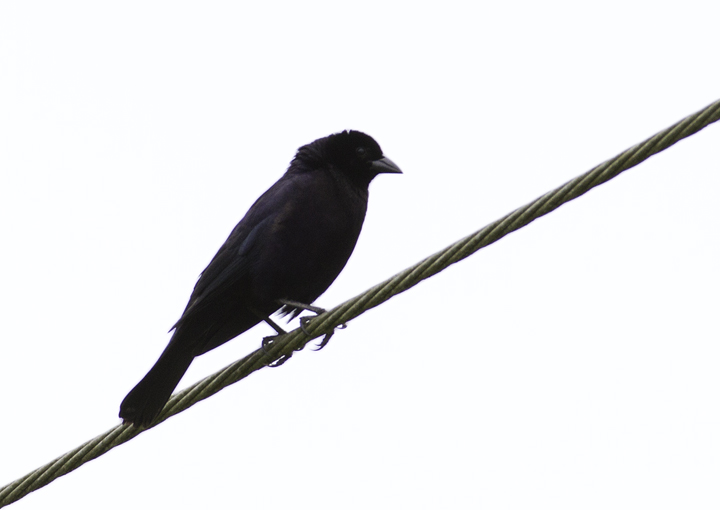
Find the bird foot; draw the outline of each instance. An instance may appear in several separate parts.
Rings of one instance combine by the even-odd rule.
[[[324,348],[328,343],[330,339],[334,334],[334,330],[325,335],[320,343],[316,348],[312,350],[318,351]],[[311,336],[306,329],[307,324],[315,318],[313,317],[300,317],[300,327],[307,336]],[[335,327],[338,329],[344,329],[348,326],[346,324],[342,324]]]
[[[316,316],[326,312],[324,308],[289,300],[278,300],[279,304],[300,310],[306,310],[317,314],[312,317],[299,317],[300,329],[308,336],[310,335],[306,328],[307,326]],[[286,332],[267,317],[265,321],[278,332],[278,335],[263,338],[261,346],[265,354],[269,356],[269,348],[274,343],[274,339],[278,336]],[[334,334],[334,330],[325,335],[320,343],[313,351],[318,351],[324,348]],[[285,363],[292,355],[283,355],[267,365],[273,367],[278,367]],[[336,329],[344,329],[348,326],[345,324],[340,324]]]
[[[290,308],[301,311],[305,311],[306,310],[315,313],[315,317],[327,311],[323,308],[295,301],[282,299],[277,301],[286,307]],[[310,336],[306,328],[309,323],[314,317],[299,317],[300,327],[305,334],[305,335]],[[318,347],[313,350],[318,351],[325,347],[334,333],[334,331],[325,335]]]
[[[270,355],[269,350],[270,346],[274,343],[274,339],[279,335],[264,337],[261,343],[261,347],[265,354]],[[284,364],[288,360],[290,359],[291,355],[282,355],[267,365],[272,368],[278,367]]]

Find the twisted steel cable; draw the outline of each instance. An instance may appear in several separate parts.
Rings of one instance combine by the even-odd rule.
[[[710,105],[561,186],[425,259],[359,295],[312,319],[305,325],[277,338],[265,349],[259,349],[223,369],[174,395],[150,428],[279,359],[291,356],[294,351],[300,350],[310,341],[321,336],[331,335],[335,329],[440,271],[539,218],[643,161],[720,119],[720,100]],[[140,434],[146,429],[125,425],[119,425],[60,457],[0,489],[0,507],[8,505]]]

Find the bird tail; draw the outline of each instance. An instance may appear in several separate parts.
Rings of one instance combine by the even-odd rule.
[[[123,423],[131,423],[136,426],[148,426],[160,412],[185,373],[189,367],[194,357],[192,350],[185,348],[173,338],[155,364],[140,382],[132,389],[121,403],[119,416],[123,419]]]

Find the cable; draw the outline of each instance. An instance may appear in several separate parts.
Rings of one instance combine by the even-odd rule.
[[[466,257],[592,189],[720,119],[720,100],[705,108],[548,193],[459,241],[361,294],[312,319],[304,326],[274,339],[267,350],[259,349],[216,373],[173,395],[159,416],[150,428],[262,368],[283,356],[291,356],[294,351],[300,350],[313,339],[332,333],[335,328],[342,325]],[[0,507],[8,505],[136,436],[145,430],[127,425],[119,425],[38,469],[0,489]]]

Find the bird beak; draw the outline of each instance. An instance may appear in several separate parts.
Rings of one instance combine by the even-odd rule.
[[[398,166],[387,157],[384,157],[380,159],[372,162],[371,167],[376,174],[385,173],[390,173],[401,174],[403,173]]]

